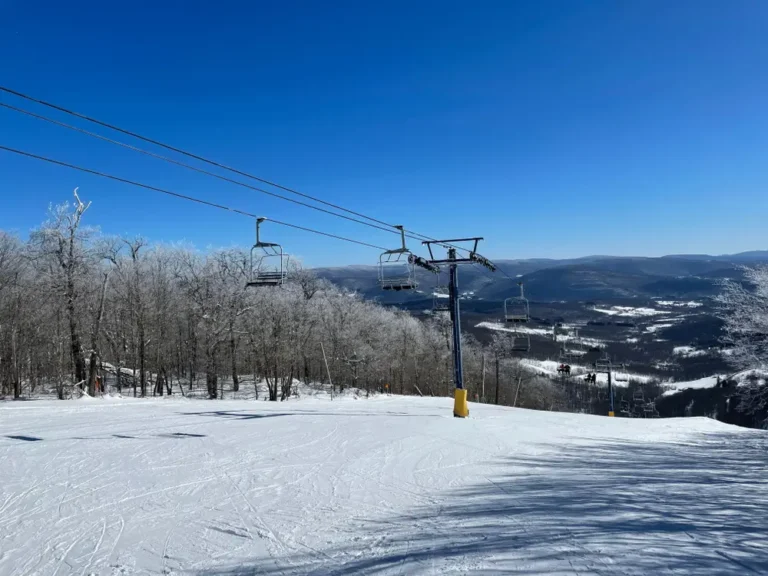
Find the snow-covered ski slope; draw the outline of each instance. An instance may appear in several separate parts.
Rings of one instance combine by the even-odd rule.
[[[280,403],[239,401],[137,400],[42,401],[0,404],[0,575],[174,574],[206,576],[244,574],[555,574],[699,575],[768,573],[768,434],[732,427],[706,419],[633,420],[472,405],[469,420],[453,419],[450,399],[382,397],[366,400],[314,398]]]

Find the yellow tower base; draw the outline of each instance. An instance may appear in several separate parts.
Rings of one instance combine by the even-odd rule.
[[[456,417],[466,418],[469,414],[469,410],[467,400],[467,389],[456,389],[455,392],[454,415]]]
[[[609,411],[608,414],[609,417],[614,417],[615,415],[614,411]]]

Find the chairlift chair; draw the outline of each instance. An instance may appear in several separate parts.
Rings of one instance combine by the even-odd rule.
[[[397,291],[414,289],[418,287],[415,277],[415,267],[413,254],[406,248],[405,239],[405,235],[403,226],[395,226],[400,231],[402,243],[401,248],[386,251],[380,255],[379,264],[379,284],[383,290],[392,290]]]
[[[604,358],[598,360],[594,363],[594,367],[596,371],[601,372],[607,372],[611,370],[611,363],[610,359]]]
[[[524,295],[523,283],[519,281],[520,292],[519,296],[507,298],[504,302],[504,314],[506,322],[513,323],[527,323],[530,318],[529,302]]]
[[[287,269],[289,256],[284,253],[281,245],[274,243],[260,241],[260,224],[267,219],[262,217],[256,220],[256,242],[251,249],[249,275],[246,287],[279,286],[283,284],[287,278]]]
[[[572,344],[571,348],[567,348],[565,343],[561,349],[561,355],[569,361],[576,361],[581,360],[586,353],[583,347],[578,330],[574,330],[575,338]]]
[[[529,334],[524,333],[516,332],[512,334],[512,339],[511,352],[529,352],[531,348],[531,343]]]
[[[627,417],[631,417],[630,406],[629,401],[626,400],[622,398],[620,402],[620,413],[625,416]]]
[[[437,285],[433,293],[433,312],[446,312],[450,311],[450,292],[448,286],[442,285],[440,283],[440,277],[438,272],[437,276]]]
[[[559,355],[559,360],[562,362],[571,363],[580,358],[578,355],[573,353],[573,351],[568,349],[563,346],[560,348]]]

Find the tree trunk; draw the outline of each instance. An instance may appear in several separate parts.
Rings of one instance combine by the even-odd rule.
[[[97,363],[99,359],[99,354],[98,343],[105,306],[106,294],[109,277],[109,273],[105,273],[102,283],[97,312],[94,321],[93,330],[91,336],[92,350],[90,360],[88,379],[88,392],[90,396],[95,396],[95,384],[97,372]]]
[[[143,320],[139,320],[139,360],[140,382],[141,397],[146,397],[146,387],[147,383],[146,374],[146,346],[144,325]]]
[[[76,321],[76,314],[73,297],[68,297],[68,302],[67,307],[69,318],[70,335],[71,345],[71,353],[75,370],[75,378],[76,382],[82,389],[85,383],[86,379],[85,359],[83,353],[81,341]],[[74,290],[74,286],[72,283],[72,290]]]
[[[218,378],[216,368],[215,355],[215,351],[211,350],[206,350],[206,381],[208,393],[210,399],[216,399],[218,396]]]
[[[98,372],[97,366],[98,356],[96,350],[93,350],[90,355],[88,375],[88,392],[89,396],[94,397],[96,394],[95,385],[97,372]]]
[[[162,367],[163,380],[166,386],[166,391],[168,396],[172,396],[173,379],[173,375],[172,371],[169,379],[167,371],[165,367]]]
[[[230,323],[230,346],[231,366],[233,382],[233,391],[238,393],[239,389],[239,379],[237,369],[237,345],[236,340],[234,334],[234,326]]]

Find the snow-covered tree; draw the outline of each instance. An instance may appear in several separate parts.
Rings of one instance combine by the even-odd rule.
[[[176,381],[184,392],[197,389],[199,375],[205,374],[205,395],[214,400],[228,391],[237,392],[243,376],[252,374],[255,387],[266,381],[270,401],[285,400],[294,393],[294,382],[328,383],[323,348],[336,388],[384,389],[405,394],[450,395],[453,389],[450,319],[442,313],[423,320],[395,307],[386,307],[324,281],[292,262],[287,283],[279,288],[245,289],[247,257],[238,249],[201,252],[185,246],[157,246],[142,238],[108,240],[81,222],[89,204],[77,201],[52,209],[49,220],[31,234],[27,243],[0,230],[0,395],[21,396],[41,385],[56,389],[61,399],[73,384],[88,385],[89,393],[96,393],[95,381],[107,379],[116,392],[132,386],[134,395],[161,395],[171,392]],[[472,394],[495,391],[501,381],[501,403],[513,403],[519,380],[504,350],[509,344],[500,340],[492,351],[467,334],[464,340],[465,382]],[[552,402],[527,380],[519,388],[518,406],[549,408]]]
[[[768,368],[768,265],[744,269],[744,282],[739,282],[729,279],[723,282],[723,291],[717,298],[722,306],[721,317],[724,322],[725,342],[731,346],[730,359],[739,368]]]
[[[724,323],[724,340],[730,347],[728,357],[735,367],[742,369],[756,369],[763,371],[768,370],[768,266],[744,268],[744,279],[741,283],[730,279],[723,282],[723,291],[717,299],[721,305],[721,317]],[[749,380],[742,385],[740,391],[741,398],[740,409],[755,414],[763,413],[768,407],[768,386],[759,384],[759,380]]]

